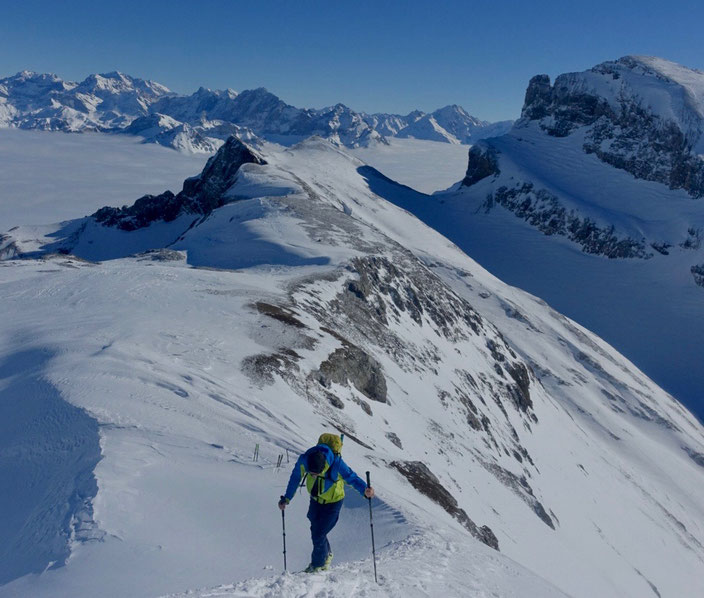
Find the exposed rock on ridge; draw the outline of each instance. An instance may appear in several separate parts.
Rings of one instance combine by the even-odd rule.
[[[510,188],[503,185],[488,195],[485,206],[488,211],[496,203],[506,208],[535,227],[546,235],[562,235],[581,245],[584,252],[614,258],[649,258],[653,255],[647,248],[643,239],[633,239],[618,235],[614,226],[600,226],[588,217],[581,217],[573,211],[568,211],[561,203],[558,197],[544,189],[536,189],[532,183],[523,183]]]
[[[183,190],[175,196],[170,190],[157,196],[147,195],[139,199],[130,207],[119,208],[103,207],[92,216],[96,221],[106,226],[116,227],[128,231],[145,227],[159,220],[169,222],[174,220],[183,213],[206,215],[226,202],[224,194],[235,182],[237,173],[242,165],[250,163],[257,164],[266,164],[263,158],[254,150],[235,137],[231,137],[206,164],[201,174],[184,181]]]
[[[470,148],[468,156],[468,167],[465,177],[461,184],[465,186],[470,186],[483,179],[490,176],[500,174],[497,157],[497,152],[494,148],[485,145],[477,144]]]
[[[438,504],[460,523],[476,538],[488,546],[497,550],[499,546],[498,540],[492,530],[487,526],[478,527],[458,504],[457,500],[447,490],[424,463],[416,461],[394,461],[389,464],[399,471],[411,484],[417,490]]]

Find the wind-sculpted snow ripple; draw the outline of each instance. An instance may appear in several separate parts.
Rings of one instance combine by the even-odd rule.
[[[0,363],[0,503],[0,535],[3,539],[0,549],[0,586],[19,577],[64,565],[70,554],[72,541],[100,540],[101,534],[92,519],[92,499],[98,490],[93,471],[101,456],[97,422],[83,411],[64,401],[58,391],[42,377],[42,370],[53,355],[47,350],[29,348],[15,353]]]

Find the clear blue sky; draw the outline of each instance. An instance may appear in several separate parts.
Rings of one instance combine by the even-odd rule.
[[[553,77],[563,72],[583,70],[603,61],[629,54],[658,55],[691,67],[704,69],[704,3],[692,1],[605,1],[541,0],[389,1],[237,0],[149,1],[0,0],[0,78],[24,69],[54,73],[68,80],[81,80],[90,73],[116,70],[157,81],[180,93],[190,93],[199,87],[245,89],[263,86],[298,107],[320,107],[340,102],[360,111],[406,113],[416,108],[428,111],[451,103],[461,104],[472,114],[488,120],[515,118],[519,114],[527,81],[535,74],[546,73]]]

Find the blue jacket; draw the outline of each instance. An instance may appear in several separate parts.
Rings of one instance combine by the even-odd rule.
[[[330,448],[324,444],[319,444],[300,455],[292,471],[284,497],[288,501],[292,500],[301,481],[303,473],[308,473],[308,457],[311,453],[320,451],[324,454],[328,467],[323,476],[323,487],[320,494],[323,494],[332,488],[333,485],[341,479],[348,484],[352,486],[363,495],[367,486],[365,482],[345,463],[339,455],[336,456]]]

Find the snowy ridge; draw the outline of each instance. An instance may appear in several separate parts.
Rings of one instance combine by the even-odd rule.
[[[468,546],[466,539],[452,532],[445,532],[441,536],[430,530],[428,533],[414,535],[392,546],[380,556],[378,565],[382,572],[380,585],[375,584],[366,571],[360,571],[360,563],[343,564],[327,574],[287,574],[272,578],[258,578],[219,587],[168,595],[163,598],[229,598],[245,596],[267,598],[284,596],[309,597],[332,596],[380,596],[398,598],[417,598],[442,595],[481,598],[495,596],[510,598],[532,597],[549,598],[567,596],[556,588],[526,571],[519,565],[499,556],[488,549],[478,550],[476,546]],[[419,568],[419,564],[428,560],[432,562],[432,569]],[[372,564],[365,562],[362,567],[369,568]],[[433,554],[441,554],[440,558],[433,558]]]
[[[256,579],[280,569],[281,527],[275,504],[289,472],[276,469],[277,455],[304,450],[324,428],[346,432],[345,458],[359,473],[369,469],[379,494],[377,547],[384,568],[380,590],[392,595],[456,594],[466,572],[476,594],[558,596],[549,584],[572,596],[683,596],[704,592],[700,573],[704,558],[704,515],[700,499],[704,486],[704,429],[690,413],[606,343],[535,298],[496,279],[439,234],[391,203],[432,205],[432,198],[397,184],[322,139],[311,139],[285,151],[268,145],[258,152],[232,140],[185,188],[220,189],[198,214],[187,208],[129,232],[90,217],[52,227],[20,227],[6,234],[1,245],[23,259],[3,261],[2,303],[13,317],[3,324],[3,360],[30,348],[52,347],[55,355],[35,368],[71,404],[85,409],[99,424],[102,459],[94,470],[97,487],[90,518],[102,541],[73,541],[67,565],[40,574],[43,555],[35,554],[28,575],[0,587],[0,596],[21,592],[42,596],[106,593],[152,596],[210,587],[199,595],[274,595],[279,591],[311,592],[297,576]],[[307,581],[323,592],[379,594],[370,584],[365,503],[350,493],[333,546],[340,566]],[[305,497],[296,498],[287,512],[293,571],[307,565]],[[262,446],[262,463],[250,461],[255,442]],[[260,162],[240,160],[244,151],[261,156]],[[258,543],[240,541],[256,535]]]
[[[508,131],[512,122],[490,123],[476,119],[459,106],[448,106],[429,114],[415,111],[406,116],[382,114],[370,115],[355,111],[342,104],[320,109],[301,109],[287,104],[264,88],[243,91],[199,89],[190,96],[177,95],[158,83],[130,77],[118,72],[89,76],[82,83],[64,82],[55,75],[44,75],[26,71],[0,80],[0,127],[70,131],[101,130],[142,136],[145,140],[188,152],[212,153],[232,134],[251,141],[256,136],[291,145],[312,135],[319,135],[345,147],[361,147],[386,142],[386,137],[394,136],[420,138],[452,143],[467,143]]]

